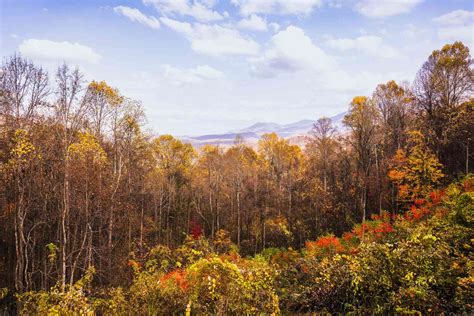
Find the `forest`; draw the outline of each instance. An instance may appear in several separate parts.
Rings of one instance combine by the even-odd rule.
[[[296,145],[274,133],[264,135],[255,147],[238,137],[230,148],[209,145],[197,148],[170,135],[157,135],[145,128],[146,120],[140,101],[128,98],[104,81],[86,81],[80,70],[63,63],[53,75],[19,54],[4,58],[0,72],[0,314],[81,315],[167,315],[238,314],[345,313],[470,314],[474,312],[474,183],[472,154],[474,147],[474,70],[469,48],[459,41],[434,50],[417,72],[413,83],[389,81],[378,85],[370,96],[355,96],[349,104],[343,132],[336,130],[329,118],[320,118],[314,125],[304,147]]]

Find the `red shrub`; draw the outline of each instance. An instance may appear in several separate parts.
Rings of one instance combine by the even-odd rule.
[[[338,238],[334,236],[324,236],[319,238],[315,241],[307,241],[306,243],[306,247],[308,251],[315,254],[319,254],[336,253],[344,251],[344,249],[343,245],[341,245],[339,238]]]

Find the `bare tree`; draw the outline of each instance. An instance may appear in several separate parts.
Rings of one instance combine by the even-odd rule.
[[[59,136],[62,141],[63,180],[62,187],[62,206],[60,212],[61,247],[61,274],[60,281],[64,290],[67,276],[68,262],[69,257],[67,252],[68,246],[68,236],[70,233],[68,229],[68,218],[70,211],[70,168],[69,163],[70,161],[68,148],[72,142],[74,132],[80,129],[87,108],[87,103],[81,94],[83,87],[83,77],[77,68],[72,71],[65,63],[58,68],[56,76],[57,90],[56,89],[57,99],[53,106],[56,120],[60,125],[62,129],[62,135]]]
[[[30,124],[34,116],[41,106],[45,104],[49,92],[48,83],[48,74],[40,67],[38,67],[20,55],[15,54],[4,62],[0,71],[0,91],[2,91],[3,102],[0,102],[0,115],[13,119],[15,128],[21,128],[26,124]]]

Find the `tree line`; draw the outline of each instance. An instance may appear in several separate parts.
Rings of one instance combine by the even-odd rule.
[[[403,213],[409,204],[437,187],[472,171],[474,123],[474,76],[469,49],[459,41],[432,52],[411,84],[392,81],[378,85],[371,96],[354,96],[344,120],[346,132],[337,131],[329,118],[321,118],[315,123],[304,149],[273,133],[263,135],[256,149],[238,138],[230,148],[207,145],[198,149],[170,135],[155,136],[144,129],[145,115],[140,102],[126,97],[103,81],[86,82],[80,71],[64,64],[52,75],[19,54],[4,59],[0,75],[0,285],[18,292],[47,289],[58,283],[63,289],[79,280],[90,267],[96,268],[95,282],[99,285],[122,285],[132,281],[127,259],[144,257],[152,246],[161,245],[176,248],[190,235],[203,235],[211,241],[225,233],[238,248],[241,255],[253,255],[269,247],[302,248],[306,241],[331,233],[339,236],[356,224],[387,211],[394,215]]]

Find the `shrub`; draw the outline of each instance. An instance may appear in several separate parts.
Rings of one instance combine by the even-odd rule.
[[[217,257],[203,258],[190,266],[188,270],[189,282],[192,289],[191,300],[191,310],[200,314],[254,314],[258,313],[271,314],[275,314],[279,312],[278,299],[273,287],[273,276],[267,264],[262,261],[244,260],[240,262],[240,266]]]
[[[27,292],[16,295],[19,303],[19,314],[62,315],[74,314],[79,315],[85,315],[93,313],[93,307],[89,299],[86,294],[86,288],[90,283],[95,272],[94,268],[89,268],[81,279],[71,286],[67,285],[63,292],[61,285],[59,284],[50,289],[50,291]]]

